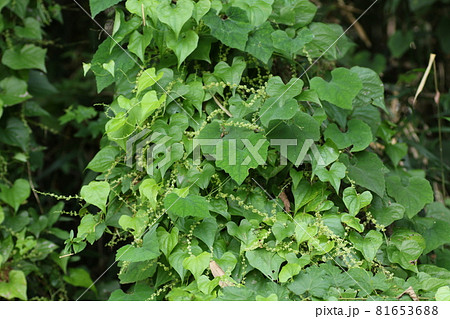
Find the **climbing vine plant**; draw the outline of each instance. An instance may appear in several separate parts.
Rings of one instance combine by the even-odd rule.
[[[338,62],[353,45],[340,26],[314,21],[317,7],[309,0],[198,0],[151,0],[105,1],[89,0],[92,16],[99,19],[107,9],[113,26],[84,70],[95,74],[99,92],[113,84],[115,89],[114,101],[104,109],[108,119],[100,150],[86,168],[100,174],[81,190],[80,225],[66,242],[66,252],[76,254],[108,233],[118,267],[118,278],[121,284],[132,284],[130,289],[113,291],[109,300],[321,300],[360,299],[375,300],[415,298],[411,290],[424,299],[448,299],[450,272],[429,263],[425,255],[449,242],[446,232],[450,212],[443,204],[433,202],[433,192],[422,170],[406,171],[401,163],[407,154],[406,144],[396,142],[396,130],[385,107],[383,85],[376,71],[364,67],[343,68]]]

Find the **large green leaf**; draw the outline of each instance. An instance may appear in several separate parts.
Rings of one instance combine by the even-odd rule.
[[[199,37],[198,37],[197,33],[192,30],[187,31],[182,33],[180,37],[177,38],[172,32],[168,32],[166,37],[167,45],[170,49],[172,49],[177,57],[178,61],[178,68],[184,61],[197,47]]]
[[[87,166],[87,168],[92,170],[96,172],[103,172],[107,170],[112,167],[112,166],[115,161],[116,157],[119,153],[119,151],[117,147],[111,146],[106,146],[97,153]]]
[[[257,27],[264,23],[270,15],[272,11],[272,6],[273,0],[231,0],[231,4],[242,9],[246,12],[251,25]]]
[[[209,210],[209,206],[207,200],[203,197],[198,195],[194,195],[190,194],[183,198],[174,193],[170,193],[164,200],[165,209],[174,214],[180,217],[195,217],[204,218],[210,216]]]
[[[401,176],[389,176],[386,181],[388,194],[396,200],[400,204],[405,207],[405,212],[408,217],[411,218],[417,214],[427,204],[433,202],[433,191],[430,184],[426,179],[416,176],[411,177],[402,181]]]
[[[0,296],[6,299],[11,300],[17,298],[23,300],[27,300],[27,283],[25,275],[22,271],[18,270],[11,270],[8,274],[8,281],[0,281]]]
[[[102,211],[106,211],[106,203],[110,190],[110,186],[107,182],[103,181],[102,182],[92,181],[87,185],[83,186],[80,192],[81,197],[88,203],[99,207]]]
[[[417,268],[416,264],[417,260],[424,250],[426,245],[424,239],[421,235],[410,230],[402,229],[395,231],[391,237],[387,249],[388,257],[391,262],[397,263],[405,269],[417,272]]]
[[[336,193],[339,193],[340,182],[342,178],[344,178],[346,174],[346,166],[342,163],[338,162],[334,162],[331,166],[329,170],[322,166],[317,167],[315,173],[319,178],[322,182],[330,182],[333,187],[336,191]]]
[[[78,287],[88,288],[88,287],[96,293],[97,292],[96,288],[93,284],[93,282],[88,271],[83,268],[71,268],[68,275],[63,276],[63,280],[69,284],[73,286]]]
[[[226,45],[244,51],[248,37],[248,34],[253,28],[248,19],[245,11],[236,7],[229,7],[224,18],[220,17],[212,11],[205,15],[203,19],[205,24],[211,29],[211,34]]]
[[[343,57],[352,46],[352,44],[346,36],[342,27],[336,24],[328,24],[317,22],[313,22],[307,27],[310,29],[314,36],[313,40],[305,45],[305,48],[308,53],[308,57],[315,58],[323,57],[329,60],[336,60]]]
[[[353,231],[351,232],[349,237],[350,241],[354,244],[355,248],[361,252],[366,260],[370,262],[374,259],[375,256],[383,241],[383,236],[379,231],[371,230],[363,237],[359,234]]]
[[[4,51],[2,59],[2,63],[10,68],[15,70],[30,69],[34,69],[34,68],[42,70],[44,72],[46,72],[45,61],[45,57],[47,50],[36,46],[32,44],[26,44],[18,51],[12,49],[8,49]]]
[[[163,23],[169,26],[173,30],[175,34],[175,38],[179,38],[178,37],[183,26],[191,17],[193,13],[194,8],[194,4],[192,0],[178,0],[175,5],[171,0],[165,0],[158,6],[157,13],[158,19]]]
[[[27,152],[29,147],[30,138],[30,134],[29,127],[25,126],[23,121],[16,117],[10,116],[7,120],[7,124],[0,128],[0,142],[10,145],[20,147],[23,151]]]
[[[348,166],[349,176],[358,185],[366,188],[376,193],[381,197],[383,197],[385,192],[385,180],[384,175],[387,171],[386,167],[385,167],[380,159],[376,154],[368,152],[362,152],[357,154],[354,158],[354,162]]]
[[[246,45],[245,51],[249,53],[263,62],[267,64],[273,53],[274,49],[272,42],[267,40],[271,37],[271,35],[274,31],[274,30],[269,22],[265,22],[259,27],[255,30],[249,34],[248,41]]]
[[[367,148],[373,139],[371,128],[367,124],[360,120],[356,119],[351,119],[348,123],[348,129],[346,133],[341,132],[335,123],[329,124],[324,133],[324,138],[329,139],[334,142],[339,149],[343,149],[353,145],[351,152],[358,152],[363,150]]]
[[[198,279],[203,272],[204,272],[206,268],[208,268],[211,256],[209,252],[203,252],[197,256],[192,255],[187,258],[183,261],[183,266],[184,268],[189,270],[193,274],[195,279]]]
[[[0,81],[0,106],[3,102],[3,106],[7,106],[17,104],[31,98],[31,94],[27,90],[27,82],[15,77],[6,77]],[[1,117],[1,110],[0,112],[0,119]]]
[[[297,37],[293,38],[289,37],[285,31],[281,30],[277,30],[272,33],[271,36],[274,48],[278,51],[284,53],[287,57],[291,59],[295,58],[295,55],[300,53],[302,49],[303,49],[305,45],[313,40],[313,35],[309,29],[304,28],[297,32]]]
[[[12,187],[8,188],[8,187],[4,185],[0,185],[0,200],[13,207],[16,213],[22,203],[29,197],[31,192],[30,185],[28,181],[24,179],[17,179],[14,183]]]
[[[450,225],[450,210],[441,203],[439,202],[433,202],[425,207],[426,215],[424,223],[427,227],[422,231],[420,232],[426,241],[426,248],[424,253],[428,253],[442,245],[450,243],[450,237],[449,233]]]
[[[320,127],[318,122],[313,117],[306,113],[299,111],[292,119],[279,123],[272,121],[272,123],[267,131],[270,132],[267,137],[271,139],[276,139],[285,140],[289,139],[296,143],[295,145],[292,144],[287,146],[287,159],[292,163],[299,166],[303,161],[314,141],[317,141],[320,137]],[[286,154],[281,154],[281,156],[286,156]]]
[[[350,110],[353,108],[352,101],[358,94],[362,88],[362,83],[358,75],[345,68],[336,68],[331,72],[332,78],[331,82],[327,82],[321,78],[317,77],[311,79],[310,83],[313,90],[317,91],[320,99],[327,101],[339,107]]]
[[[119,260],[133,262],[137,262],[151,260],[158,257],[160,254],[157,235],[156,230],[158,225],[156,224],[144,235],[143,240],[142,247],[136,247],[129,244],[122,247],[117,251],[116,256],[116,260]]]
[[[273,19],[278,23],[296,27],[297,28],[302,27],[310,23],[313,19],[317,11],[317,7],[312,3],[308,0],[298,0],[294,1],[288,0],[275,0],[273,6],[274,9],[272,15]]]
[[[361,107],[366,105],[371,104],[380,108],[387,112],[384,100],[384,86],[381,80],[376,72],[371,69],[357,66],[350,68],[350,70],[358,75],[362,83],[363,87],[354,100],[353,103],[355,107]]]
[[[280,267],[284,259],[279,256],[276,252],[270,252],[264,249],[256,249],[258,250],[247,251],[245,254],[248,260],[249,264],[257,269],[263,273],[267,277],[272,280],[277,280]]]

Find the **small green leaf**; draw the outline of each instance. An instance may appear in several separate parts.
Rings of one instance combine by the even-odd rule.
[[[383,163],[377,155],[373,153],[369,152],[360,152],[354,157],[355,163],[350,164],[348,167],[349,175],[350,179],[354,180],[357,185],[364,187],[376,193],[381,197],[383,197],[385,193],[385,180],[384,175],[387,171],[387,170]]]
[[[288,58],[293,59],[295,55],[301,53],[305,45],[313,40],[313,34],[308,28],[304,28],[297,32],[297,37],[293,38],[289,37],[285,31],[281,30],[277,30],[271,34],[271,36],[274,48],[278,51],[285,54]]]
[[[81,197],[88,203],[99,207],[102,211],[106,211],[106,204],[110,190],[110,186],[107,182],[103,181],[102,182],[92,181],[87,185],[83,186],[80,192]]]
[[[331,72],[332,78],[331,82],[327,82],[321,78],[317,77],[311,79],[310,83],[313,90],[317,91],[320,99],[327,101],[339,107],[351,110],[353,109],[352,102],[362,88],[362,83],[358,75],[345,68],[336,68]]]
[[[373,198],[372,194],[368,191],[366,191],[361,194],[357,194],[356,189],[353,187],[349,187],[344,190],[343,195],[343,200],[345,205],[349,211],[350,215],[355,216],[359,213],[360,209],[369,205],[371,202]]]
[[[274,31],[269,21],[265,23],[255,30],[250,33],[246,46],[245,51],[249,53],[263,62],[267,64],[273,53],[274,49],[272,42],[267,40],[271,35]]]
[[[287,282],[287,281],[295,276],[300,273],[302,267],[298,264],[294,264],[288,263],[282,268],[279,274],[279,278],[280,282]]]
[[[93,285],[93,282],[90,276],[88,271],[87,271],[83,268],[70,268],[69,271],[69,275],[67,275],[63,276],[63,280],[69,284],[76,287],[81,287],[86,288],[91,287],[90,289],[96,293],[97,293],[96,287]]]
[[[39,21],[31,17],[27,17],[23,22],[24,22],[24,27],[19,26],[15,26],[14,29],[15,34],[19,37],[30,39],[33,39],[42,40],[41,27]]]
[[[417,260],[425,249],[426,244],[424,239],[421,235],[410,230],[403,229],[399,229],[394,231],[394,234],[390,238],[387,249],[388,257],[391,262],[397,263],[404,269],[413,271],[417,272],[417,266],[416,264]]]
[[[240,8],[246,12],[249,20],[252,26],[258,27],[259,26],[266,21],[272,12],[272,6],[273,0],[234,0],[231,2],[233,6]]]
[[[155,73],[155,68],[151,68],[144,70],[137,80],[137,92],[136,94],[138,95],[144,90],[156,83],[158,80],[162,78],[163,74],[162,72],[159,72],[157,76]]]
[[[394,144],[388,144],[386,147],[385,151],[386,153],[389,157],[394,165],[395,166],[397,166],[401,159],[404,158],[407,153],[408,147],[406,143],[398,143]]]
[[[156,208],[157,201],[156,199],[158,195],[158,191],[162,188],[158,185],[154,179],[146,179],[144,180],[143,180],[139,187],[139,191],[141,195],[148,199],[151,207],[154,209]]]
[[[361,223],[360,225],[360,219],[353,216],[349,214],[342,214],[341,217],[341,221],[347,225],[353,228],[359,232],[363,232],[364,231],[364,227]]]
[[[115,62],[112,60],[111,60],[107,63],[103,63],[102,65],[103,69],[105,69],[107,71],[114,77]]]
[[[157,231],[157,235],[160,249],[164,254],[168,258],[172,251],[174,249],[178,242],[178,237],[179,231],[177,227],[173,228],[170,233],[165,230],[164,228],[160,227],[159,227]]]
[[[150,28],[144,28],[144,30],[143,34],[139,33],[140,32],[136,30],[131,34],[128,46],[129,51],[137,55],[142,62],[144,62],[144,57],[145,51],[147,47],[150,43],[153,37],[153,34]]]
[[[207,246],[211,248],[213,246],[218,228],[217,222],[216,222],[215,218],[209,217],[203,220],[201,224],[197,226],[194,230],[193,235],[203,241]]]
[[[346,175],[346,169],[347,169],[345,165],[339,162],[334,162],[331,166],[329,170],[328,170],[323,166],[318,166],[315,171],[315,173],[319,178],[322,182],[330,182],[338,195],[339,191],[341,178],[342,180]]]
[[[199,0],[198,2],[194,3],[194,6],[193,15],[192,15],[198,24],[203,16],[208,13],[211,7],[211,1],[209,0]]]

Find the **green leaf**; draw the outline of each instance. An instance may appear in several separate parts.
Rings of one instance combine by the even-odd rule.
[[[114,77],[115,62],[112,60],[111,60],[107,63],[103,63],[102,65],[103,69],[104,69],[108,72]]]
[[[397,263],[404,269],[413,271],[417,272],[417,268],[416,264],[417,260],[421,255],[424,250],[426,245],[424,239],[421,235],[410,230],[400,229],[395,231],[393,235],[392,235],[388,244],[387,249],[388,257],[391,262]]]
[[[30,196],[31,190],[30,185],[28,181],[24,179],[17,179],[14,183],[12,187],[8,188],[8,187],[4,185],[0,185],[0,200],[13,207],[16,213],[22,203]]]
[[[407,153],[408,147],[406,143],[397,143],[395,144],[388,144],[386,147],[385,151],[395,166],[397,166],[401,159],[405,157]]]
[[[296,144],[287,146],[287,159],[296,166],[300,165],[306,158],[307,152],[314,142],[320,139],[320,127],[318,122],[313,117],[306,113],[299,111],[293,118],[283,123],[277,123],[272,121],[267,131],[270,132],[267,137],[270,139],[295,139]]]
[[[87,214],[81,219],[80,224],[78,227],[77,238],[85,239],[85,238],[92,244],[97,238],[98,240],[98,236],[96,236],[96,227],[100,224],[99,219],[99,215],[95,216],[91,214]]]
[[[181,279],[182,280],[183,280],[187,271],[183,266],[183,261],[189,257],[186,247],[183,247],[185,248],[179,246],[179,247],[174,250],[169,256],[168,259],[169,263],[175,270],[179,275]]]
[[[173,33],[169,32],[167,34],[167,46],[172,49],[177,57],[178,61],[178,68],[181,64],[197,47],[199,37],[198,37],[197,33],[192,30],[187,31],[182,33],[180,38],[175,37]]]
[[[374,217],[380,225],[388,226],[394,222],[394,221],[402,219],[404,215],[405,209],[403,206],[397,203],[391,203],[388,205],[384,205],[379,197],[376,197],[371,206],[370,211]]]
[[[27,17],[23,22],[24,23],[24,27],[19,26],[15,26],[14,29],[15,34],[19,37],[30,39],[33,39],[42,40],[41,27],[39,21],[31,17]]]
[[[329,280],[328,276],[324,276],[324,271],[315,266],[309,267],[307,271],[303,272],[296,276],[293,282],[287,285],[288,289],[297,295],[302,295],[306,293],[320,298],[324,296],[328,290],[332,282]]]
[[[235,85],[239,84],[241,80],[242,74],[246,67],[246,63],[242,57],[235,57],[231,66],[229,66],[226,62],[220,61],[222,62],[217,63],[214,69],[214,74],[221,79],[226,83],[228,82]]]
[[[198,279],[203,272],[209,267],[209,264],[211,256],[209,252],[204,252],[197,256],[192,255],[187,258],[183,261],[183,266],[184,268],[189,270],[193,275],[195,279]]]
[[[331,166],[329,170],[328,170],[323,166],[319,166],[315,171],[315,173],[319,178],[322,182],[330,182],[333,187],[336,191],[337,195],[339,193],[340,183],[341,179],[345,177],[346,175],[346,167],[343,163],[336,162],[331,165]]]
[[[450,286],[442,286],[444,287],[440,287],[436,292],[435,297],[436,301],[450,301]]]
[[[349,187],[344,190],[343,195],[343,200],[345,205],[349,211],[350,215],[355,216],[359,213],[360,209],[369,205],[371,202],[373,198],[372,194],[368,191],[366,191],[361,194],[357,194],[356,189],[353,187]]]
[[[388,194],[396,200],[400,204],[405,207],[405,212],[408,217],[411,218],[417,214],[427,204],[433,202],[433,191],[429,183],[426,179],[416,176],[411,177],[403,182],[400,176],[389,176],[386,181]]]
[[[143,34],[140,33],[136,30],[131,34],[129,42],[128,47],[127,47],[129,51],[137,55],[142,62],[145,62],[144,59],[145,50],[150,43],[153,37],[153,34],[150,28],[144,28],[144,30]]]
[[[201,224],[197,226],[194,230],[193,235],[201,240],[210,248],[212,248],[215,240],[216,235],[218,228],[217,222],[216,222],[215,218],[209,217],[203,220]]]
[[[27,82],[15,77],[7,77],[0,81],[0,106],[3,102],[3,106],[7,106],[17,104],[31,98],[31,94],[27,90]],[[1,119],[1,113],[0,116]]]
[[[0,128],[0,142],[10,145],[20,147],[24,151],[28,153],[29,144],[30,140],[30,133],[29,128],[25,125],[23,121],[16,117],[10,116],[7,121],[6,125]]]
[[[99,207],[102,211],[106,211],[106,204],[110,190],[110,186],[107,182],[103,181],[102,182],[92,181],[87,185],[83,186],[80,192],[81,197],[88,203]]]
[[[381,80],[376,72],[371,69],[357,66],[350,68],[350,70],[358,75],[362,83],[363,87],[353,101],[354,107],[362,107],[371,104],[380,108],[387,112],[384,100],[384,86]]]
[[[357,162],[348,166],[349,176],[358,185],[366,188],[383,197],[385,192],[385,180],[384,175],[387,170],[377,155],[373,153],[367,152],[362,152],[355,155],[355,161]]]
[[[139,282],[134,285],[131,292],[125,293],[120,289],[114,290],[109,297],[109,301],[139,301],[146,300],[152,296],[155,292],[155,289],[151,287],[145,282]]]
[[[257,167],[264,164],[267,157],[267,152],[269,144],[262,133],[255,133],[245,128],[241,128],[237,127],[234,134],[229,134],[224,138],[223,145],[223,154],[222,159],[216,159],[216,165],[219,167],[224,169],[240,186],[249,174],[249,169]],[[249,152],[252,147],[256,148],[254,152]]]
[[[289,58],[292,59],[294,58],[296,54],[300,54],[305,45],[313,40],[313,34],[308,28],[304,28],[297,32],[297,37],[293,38],[289,37],[285,31],[281,30],[277,30],[271,34],[271,36],[274,48],[283,53]]]
[[[274,31],[274,30],[269,22],[265,22],[257,29],[250,33],[246,46],[245,51],[249,53],[263,62],[267,64],[273,53],[274,49],[272,42],[266,40],[271,37],[271,35]]]
[[[96,172],[103,172],[109,169],[113,164],[114,163],[116,158],[120,151],[116,148],[118,147],[110,146],[106,146],[97,153],[87,166],[87,168],[92,170]]]
[[[272,280],[277,280],[280,267],[284,259],[279,256],[276,252],[270,252],[264,249],[256,249],[258,250],[247,251],[245,254],[248,260],[250,265],[262,272],[265,276]]]
[[[157,76],[155,73],[155,68],[149,68],[145,70],[144,70],[137,80],[137,91],[136,95],[138,95],[144,90],[156,83],[158,80],[162,78],[163,74],[162,72],[159,72]]]
[[[121,261],[137,262],[151,260],[157,258],[160,254],[158,240],[156,232],[157,224],[156,224],[144,235],[142,247],[136,247],[129,244],[124,246],[117,250],[116,257],[116,261],[123,260]]]
[[[360,225],[360,219],[349,214],[342,214],[341,217],[341,221],[350,227],[358,231],[358,232],[362,232],[364,231],[364,227],[361,223]]]
[[[247,14],[249,20],[252,26],[258,27],[266,21],[272,12],[272,6],[273,0],[232,0],[231,2],[233,6],[243,9]]]
[[[276,97],[272,97],[267,99],[263,105],[260,110],[261,122],[265,127],[269,126],[270,121],[279,119],[282,120],[288,120],[292,118],[297,113],[300,108],[298,103],[295,99],[291,99],[284,101]]]
[[[209,0],[199,0],[198,2],[194,3],[194,5],[193,16],[197,23],[198,24],[203,16],[207,13],[208,13],[211,7],[211,1]]]
[[[320,99],[327,101],[339,107],[351,110],[353,109],[352,102],[362,88],[362,83],[358,75],[345,68],[336,68],[331,72],[332,78],[331,82],[327,82],[321,78],[317,77],[310,80],[311,89],[317,91]]]
[[[46,72],[45,61],[45,57],[47,50],[36,46],[32,44],[27,44],[22,47],[20,51],[18,52],[12,49],[5,50],[2,59],[2,63],[10,68],[14,70],[32,69],[36,68]]]
[[[164,200],[165,209],[174,214],[180,217],[195,217],[204,218],[210,216],[209,210],[209,206],[207,201],[204,197],[190,194],[183,198],[174,193],[170,193]]]
[[[133,216],[125,215],[120,216],[118,223],[122,229],[127,230],[128,230],[132,233],[135,238],[139,238],[144,232],[147,226],[148,222],[148,214],[145,210],[141,209],[136,213]]]
[[[219,40],[226,45],[244,51],[248,37],[248,34],[253,28],[248,19],[245,11],[236,7],[229,7],[224,18],[218,16],[212,11],[205,15],[203,19],[204,23],[211,29],[211,35]]]
[[[89,4],[91,13],[91,17],[93,18],[99,13],[104,10],[109,8],[120,2],[122,0],[89,0]]]
[[[146,179],[144,180],[143,180],[139,187],[139,191],[141,196],[145,196],[149,201],[150,205],[154,210],[156,207],[157,201],[156,199],[158,195],[158,191],[162,188],[158,185],[154,179]]]
[[[410,49],[410,45],[414,40],[414,35],[412,31],[409,31],[405,32],[399,29],[389,38],[388,42],[388,46],[394,58],[399,58]]]
[[[11,299],[17,298],[23,300],[27,300],[27,283],[25,275],[22,271],[18,270],[11,270],[8,274],[8,281],[0,281],[0,296],[8,300],[13,300]]]
[[[175,38],[179,38],[178,37],[183,26],[191,17],[194,9],[194,5],[192,0],[179,0],[173,5],[171,1],[167,0],[162,2],[158,7],[157,12],[158,12],[157,16],[159,20],[163,23],[167,25],[173,30],[175,34]]]
[[[270,97],[276,97],[283,101],[285,101],[295,97],[302,93],[302,90],[304,83],[301,79],[297,78],[293,78],[286,84],[284,84],[282,79],[278,76],[274,76],[269,79],[267,83],[266,92]]]
[[[345,56],[345,55],[352,46],[352,44],[346,36],[342,27],[336,24],[328,24],[317,22],[313,22],[308,27],[312,32],[314,37],[313,40],[305,45],[305,49],[308,53],[308,57],[315,58],[323,57],[329,60],[336,60]]]
[[[363,237],[359,234],[353,231],[350,233],[349,240],[354,244],[355,248],[361,252],[367,261],[371,262],[374,258],[383,241],[383,236],[379,231],[371,230]]]
[[[339,149],[343,149],[353,145],[353,148],[349,151],[354,152],[358,152],[366,149],[373,140],[371,129],[367,124],[362,121],[358,119],[351,119],[348,123],[348,129],[346,133],[341,132],[335,123],[330,123],[324,133],[324,138],[329,139],[335,143]]]
[[[282,283],[287,281],[295,276],[300,273],[302,267],[298,264],[294,264],[288,263],[282,268],[279,274],[279,281]]]
[[[433,202],[425,207],[426,215],[425,220],[432,222],[431,227],[426,227],[426,229],[420,232],[426,241],[426,248],[424,252],[426,254],[435,249],[445,244],[450,243],[450,237],[448,231],[450,228],[450,210],[441,203],[439,202]]]
[[[308,0],[298,0],[294,1],[288,0],[275,0],[273,6],[273,11],[272,16],[274,21],[278,23],[296,27],[297,28],[302,27],[309,24],[313,19],[317,11],[317,7],[312,3]]]
[[[165,230],[164,228],[160,227],[159,227],[157,231],[158,242],[159,244],[159,249],[163,252],[166,257],[169,257],[173,249],[174,249],[178,242],[179,229],[176,227],[173,228],[170,233]]]
[[[97,293],[96,287],[93,285],[93,282],[90,276],[88,271],[87,271],[83,268],[70,268],[69,271],[69,275],[64,275],[63,278],[64,281],[73,286],[78,287],[88,288],[92,285],[90,289],[96,293]]]

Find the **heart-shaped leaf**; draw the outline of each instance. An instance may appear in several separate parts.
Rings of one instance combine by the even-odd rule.
[[[9,188],[3,185],[0,185],[0,199],[12,207],[16,213],[19,207],[30,195],[31,189],[28,181],[24,179],[17,179],[11,188]]]
[[[355,216],[357,215],[360,210],[361,209],[369,205],[371,202],[373,198],[372,194],[368,191],[366,191],[361,194],[357,194],[356,189],[352,187],[349,187],[344,190],[343,195],[343,200],[345,205],[349,211],[350,215]]]
[[[198,279],[203,272],[208,268],[211,256],[209,252],[204,252],[196,256],[192,255],[187,258],[183,261],[183,266],[184,268],[189,270],[194,275],[195,279]]]
[[[353,231],[351,232],[349,237],[350,241],[354,244],[355,248],[361,252],[366,260],[370,262],[374,259],[375,256],[383,241],[383,236],[379,231],[371,230],[363,237],[359,234]]]
[[[107,182],[103,181],[102,182],[92,181],[87,185],[83,186],[80,192],[81,197],[88,203],[99,207],[102,211],[106,211],[106,204],[107,200],[110,190],[110,186]]]

